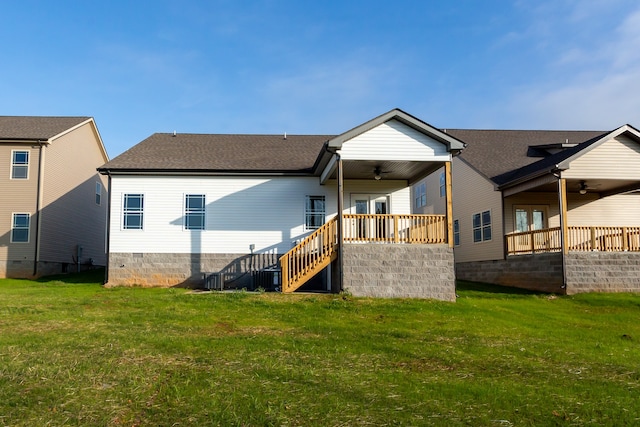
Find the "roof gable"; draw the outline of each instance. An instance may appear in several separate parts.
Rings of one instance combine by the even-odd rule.
[[[428,135],[417,130],[393,118],[345,141],[341,146],[340,155],[343,160],[374,160],[397,161],[420,161],[449,160],[450,156],[446,145]]]
[[[340,149],[344,143],[387,122],[394,120],[398,121],[416,130],[445,145],[448,151],[454,151],[461,150],[466,146],[463,142],[456,138],[399,109],[394,109],[329,140],[328,147],[335,149]]]

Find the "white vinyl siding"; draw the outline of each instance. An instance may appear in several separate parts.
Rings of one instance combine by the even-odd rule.
[[[254,244],[256,252],[284,253],[292,248],[292,243],[307,234],[304,224],[305,212],[305,196],[312,194],[326,197],[328,216],[335,215],[336,207],[335,187],[331,185],[320,186],[317,178],[284,177],[272,178],[250,177],[127,177],[113,176],[112,181],[112,213],[110,251],[115,252],[160,253],[210,253],[243,254],[249,252],[249,245]],[[122,195],[128,193],[135,194],[144,191],[144,231],[140,233],[127,233],[128,230],[121,230],[118,219],[122,217]],[[192,233],[184,233],[184,194],[200,194],[206,197],[205,216],[206,232],[195,241]]]
[[[305,200],[307,195],[324,196],[326,201],[325,221],[336,215],[337,209],[336,182],[332,181],[320,186],[318,177],[170,177],[112,176],[112,211],[110,229],[110,251],[116,253],[202,253],[247,254],[252,243],[256,253],[284,253],[289,250],[294,242],[310,233],[305,228]],[[348,198],[350,193],[380,193],[389,195],[391,213],[409,214],[411,207],[411,193],[406,181],[380,181],[345,181],[345,213],[349,213]],[[185,233],[183,223],[185,194],[201,194],[206,196],[205,221],[207,231],[197,238],[191,233]],[[123,194],[144,194],[144,228],[142,232],[132,233],[121,228],[123,209]]]
[[[345,142],[340,150],[341,158],[345,160],[377,160],[398,161],[402,160],[411,161],[445,161],[450,160],[450,155],[447,151],[446,145],[396,120],[391,120]]]

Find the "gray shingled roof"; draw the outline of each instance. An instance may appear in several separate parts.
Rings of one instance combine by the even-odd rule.
[[[333,136],[311,135],[287,135],[285,140],[284,135],[233,135],[211,134],[179,134],[156,133],[102,166],[99,171],[160,171],[255,172],[272,172],[307,173],[311,172],[324,144]]]
[[[448,133],[468,144],[459,156],[479,172],[499,185],[556,164],[566,158],[569,154],[573,154],[586,147],[586,143],[609,132],[599,131],[562,131],[540,130],[477,130],[447,129]],[[546,158],[528,156],[529,146],[534,146],[567,143],[572,144],[583,144]]]
[[[0,141],[5,140],[46,140],[59,134],[91,118],[89,117],[50,117],[28,116],[0,116]]]

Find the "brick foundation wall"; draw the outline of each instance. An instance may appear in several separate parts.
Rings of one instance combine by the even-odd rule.
[[[447,301],[455,301],[455,284],[453,251],[446,245],[412,245],[364,244],[344,244],[343,249],[343,285],[344,289],[355,296],[432,298]]]
[[[566,256],[567,294],[573,294],[585,292],[640,292],[640,253],[636,252],[571,252]]]
[[[557,293],[566,293],[563,288],[562,257],[561,253],[547,253],[543,254],[511,256],[504,260],[480,261],[474,262],[456,263],[456,278],[460,280],[488,283],[521,288],[537,291]]]
[[[227,280],[232,280],[229,286],[238,287],[248,286],[252,280],[248,271],[278,265],[279,254],[255,254],[252,259],[251,254],[213,254],[163,253],[109,253],[108,286],[174,287],[172,286],[201,287],[204,283],[204,274],[223,271]]]

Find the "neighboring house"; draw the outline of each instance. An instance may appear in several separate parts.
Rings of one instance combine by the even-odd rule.
[[[109,178],[110,212],[107,283],[112,285],[173,286],[204,286],[204,276],[216,287],[250,287],[265,283],[261,276],[277,281],[285,292],[309,288],[336,291],[346,290],[357,295],[424,297],[455,300],[451,215],[411,215],[410,185],[442,167],[449,171],[451,159],[464,146],[459,140],[400,110],[395,109],[337,136],[271,135],[154,134],[98,169]],[[450,178],[444,183],[450,201]]]
[[[105,227],[108,205],[105,178],[96,173],[96,168],[109,160],[94,121],[91,117],[20,117],[0,116],[0,277],[13,277],[28,278],[68,271],[75,271],[90,265],[105,265]]]
[[[640,144],[640,132],[627,124],[611,132],[569,131],[451,130],[446,133],[467,143],[466,149],[452,161],[454,235],[456,272],[457,279],[485,282],[567,294],[591,291],[640,291]],[[413,186],[414,212],[443,213],[439,171]]]

